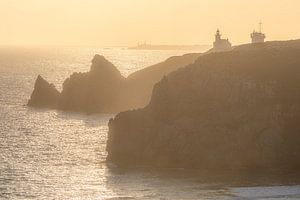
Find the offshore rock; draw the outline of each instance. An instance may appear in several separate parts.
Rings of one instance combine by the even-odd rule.
[[[124,85],[125,79],[114,65],[107,60],[103,56],[95,55],[92,61],[92,65],[89,72],[83,73],[73,73],[63,84],[63,89],[61,93],[61,97],[58,108],[64,110],[68,110],[72,111],[92,113],[97,112],[101,112],[106,113],[115,112],[122,108],[119,99],[121,99],[122,91]]]
[[[34,89],[31,96],[30,100],[28,102],[28,106],[37,107],[50,108],[54,108],[57,106],[59,99],[60,94],[53,84],[50,84],[44,79],[39,75],[36,80],[35,82]]]

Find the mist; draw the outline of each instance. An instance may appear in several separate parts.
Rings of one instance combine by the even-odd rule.
[[[294,0],[124,0],[0,0],[0,199],[18,200],[22,199],[43,200],[65,199],[96,200],[130,199],[155,200],[160,199],[187,200],[294,199],[300,198],[300,66],[300,0]]]

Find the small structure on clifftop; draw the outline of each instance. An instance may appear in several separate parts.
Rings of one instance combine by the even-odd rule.
[[[252,43],[264,43],[264,41],[266,37],[264,33],[263,34],[261,30],[262,22],[260,22],[259,26],[259,30],[258,32],[254,30],[252,34],[251,35]]]
[[[225,51],[231,49],[232,46],[228,39],[222,39],[221,36],[219,29],[217,29],[217,31],[215,35],[215,40],[213,44],[213,47],[214,51]]]

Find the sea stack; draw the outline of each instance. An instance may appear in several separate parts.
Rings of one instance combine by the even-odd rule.
[[[63,89],[61,93],[61,98],[58,109],[90,113],[98,112],[107,113],[113,113],[121,109],[120,107],[121,105],[119,99],[122,99],[122,92],[125,80],[125,79],[114,65],[103,57],[99,55],[95,55],[92,60],[92,64],[89,72],[85,73],[73,73],[63,84]]]
[[[232,51],[213,53],[199,57],[195,63],[171,73],[154,86],[151,101],[145,108],[131,111],[122,112],[110,121],[107,148],[109,161],[121,166],[149,166],[160,167],[193,168],[209,170],[267,170],[271,169],[300,170],[300,67],[300,40],[295,41],[277,42],[266,42],[258,46],[248,45],[238,46]]]
[[[42,76],[38,75],[37,79],[36,79],[33,92],[32,92],[30,100],[28,102],[28,106],[36,107],[51,108],[55,108],[57,105],[59,100],[60,94],[53,84],[48,83]]]

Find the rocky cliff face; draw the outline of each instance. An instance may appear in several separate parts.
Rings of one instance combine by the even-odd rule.
[[[119,99],[121,99],[121,91],[125,81],[125,79],[114,65],[107,60],[103,56],[97,55],[93,58],[91,68],[89,72],[85,73],[75,73],[70,76],[63,84],[63,89],[61,93],[61,97],[58,108],[63,110],[67,110],[92,113],[95,112],[110,112],[119,110],[121,105]]]
[[[126,82],[127,87],[128,91],[125,98],[128,102],[129,107],[123,111],[130,109],[141,108],[146,106],[149,102],[151,97],[153,86],[165,75],[167,75],[173,71],[186,66],[195,62],[196,59],[203,54],[197,53],[192,53],[190,54],[186,54],[182,56],[176,56],[172,57],[161,63],[156,64],[146,68],[133,73],[127,77]]]
[[[122,76],[116,67],[102,56],[96,54],[93,59],[90,71],[86,73],[75,73],[65,80],[61,94],[56,94],[56,99],[51,106],[51,108],[80,112],[91,113],[117,113],[126,110],[141,107],[143,107],[149,103],[153,86],[157,82],[166,74],[170,73],[170,72],[194,62],[201,54],[189,54],[182,56],[172,57],[165,61],[134,73],[127,78],[127,79]],[[40,107],[50,107],[44,104],[45,100],[41,98],[41,96],[51,96],[53,92],[44,87],[41,87],[33,92],[33,100],[29,101],[28,105]],[[35,98],[35,96],[39,96],[40,98]],[[50,97],[49,101],[52,101]]]
[[[50,84],[44,79],[39,75],[36,80],[35,82],[34,89],[31,96],[30,100],[28,102],[28,106],[42,107],[47,108],[54,108],[57,106],[59,99],[60,94],[53,84]]]
[[[118,114],[109,124],[109,132],[107,146],[109,161],[125,166],[137,166],[144,165],[164,167],[177,167],[211,169],[246,169],[251,170],[275,168],[300,169],[300,41],[289,41],[287,42],[273,42],[256,45],[246,45],[237,47],[231,52],[214,53],[200,57],[195,63],[171,73],[155,85],[150,103],[145,108]]]

